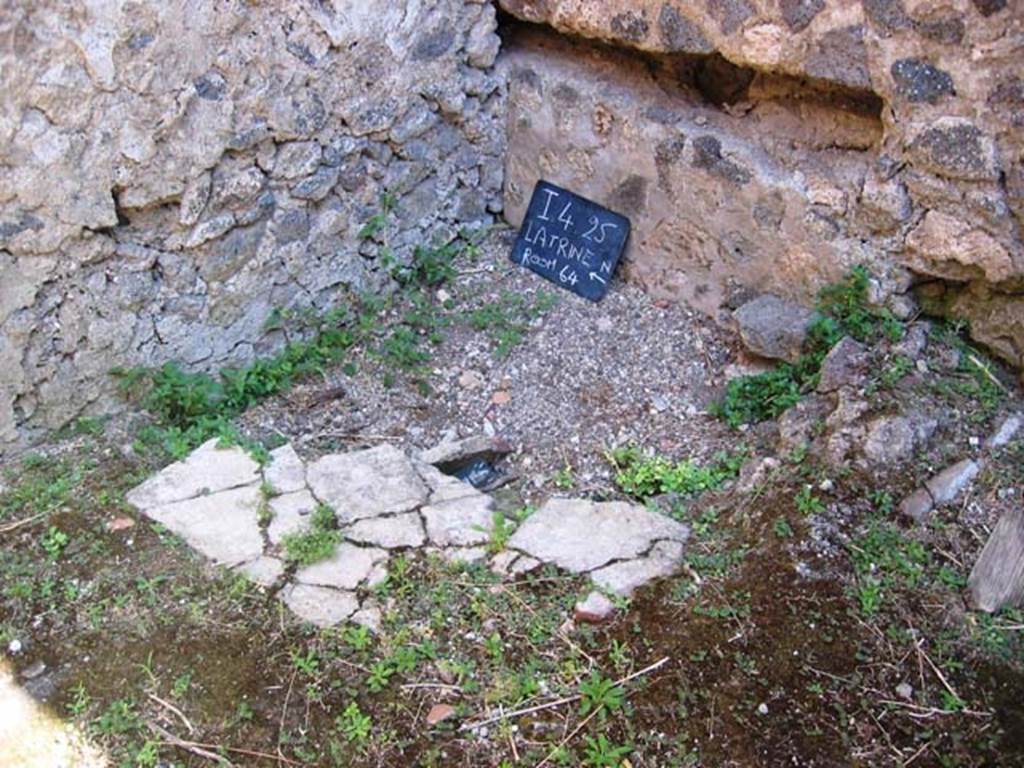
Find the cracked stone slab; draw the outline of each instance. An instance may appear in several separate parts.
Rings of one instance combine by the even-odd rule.
[[[304,464],[290,444],[286,444],[270,452],[270,463],[263,469],[264,480],[277,494],[284,494],[302,491],[306,489],[306,470]]]
[[[268,538],[274,545],[280,545],[286,535],[307,531],[311,524],[311,516],[317,505],[316,500],[308,490],[303,489],[297,492],[289,493],[271,498],[268,503],[272,516],[267,529]]]
[[[279,592],[280,599],[301,619],[321,627],[333,626],[349,618],[359,610],[359,603],[355,593],[321,586],[298,584],[290,584]]]
[[[389,513],[407,512],[426,502],[429,491],[408,457],[396,447],[385,444],[369,450],[324,456],[309,466],[307,470],[308,485],[316,497],[334,509],[340,522],[345,523]]]
[[[479,493],[473,495],[455,499],[424,507],[421,511],[426,524],[426,532],[431,543],[439,547],[460,546],[472,546],[486,543],[489,539],[493,524],[493,502],[491,498]]]
[[[220,564],[234,565],[255,559],[263,554],[263,542],[257,518],[258,510],[262,497],[258,485],[254,485],[222,491],[214,494],[192,498],[143,510],[144,514],[183,538],[190,546]]]
[[[375,633],[379,633],[383,622],[383,614],[379,606],[371,600],[366,600],[361,608],[350,617],[350,621],[363,626]]]
[[[636,559],[613,563],[596,570],[590,574],[591,580],[597,585],[605,590],[628,598],[639,587],[655,579],[670,576],[675,572],[683,558],[683,544],[677,541],[660,541],[654,545],[648,555]]]
[[[487,557],[488,551],[486,547],[480,546],[470,546],[460,547],[457,546],[431,550],[435,553],[447,563],[456,564],[470,564],[482,561]]]
[[[688,527],[641,506],[626,502],[596,502],[580,499],[552,499],[547,502],[518,528],[508,542],[508,546],[544,562],[548,562],[575,573],[587,572],[616,561],[635,558],[647,552],[656,540],[669,540],[682,544],[690,536]]]
[[[328,559],[299,569],[295,575],[295,581],[301,584],[349,590],[354,590],[370,577],[376,566],[384,564],[388,558],[387,550],[365,547],[359,547],[343,541],[337,548],[334,554]]]
[[[218,448],[218,439],[214,438],[200,446],[184,459],[168,466],[129,492],[126,497],[128,502],[143,511],[158,506],[259,482],[259,465],[242,449],[236,446],[225,448]]]
[[[244,574],[247,578],[264,587],[273,587],[280,579],[284,572],[284,564],[280,559],[267,556],[261,556],[237,566],[233,569]]]
[[[521,575],[537,568],[543,564],[539,561],[527,555],[523,555],[515,551],[506,549],[495,555],[490,562],[490,568],[494,573],[505,576]]]
[[[426,537],[421,519],[416,511],[386,517],[370,518],[359,520],[344,530],[345,537],[354,541],[388,549],[408,547],[421,547],[426,541]]]

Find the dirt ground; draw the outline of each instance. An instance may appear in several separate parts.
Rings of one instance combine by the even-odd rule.
[[[871,401],[879,410],[912,406],[942,417],[932,440],[903,463],[882,469],[824,462],[813,450],[781,450],[774,421],[734,430],[710,413],[734,364],[749,364],[734,336],[703,317],[618,283],[600,305],[563,293],[507,261],[508,237],[500,234],[450,282],[429,293],[434,315],[417,326],[430,357],[407,369],[372,345],[352,350],[343,362],[250,409],[237,420],[245,435],[272,443],[289,440],[304,457],[390,441],[414,451],[434,445],[445,435],[495,434],[514,449],[501,468],[515,479],[503,489],[503,509],[519,509],[559,494],[622,499],[608,451],[631,443],[675,461],[711,462],[722,451],[778,460],[756,483],[734,478],[702,494],[649,500],[692,526],[693,535],[679,574],[640,591],[604,625],[566,624],[587,583],[550,569],[504,583],[483,565],[454,566],[418,555],[401,558],[378,595],[389,608],[379,636],[349,626],[326,630],[303,626],[268,592],[210,566],[167,532],[135,515],[123,495],[167,459],[128,446],[142,416],[81,424],[4,469],[0,509],[0,639],[21,687],[107,752],[113,765],[508,766],[1024,766],[1024,613],[1011,609],[994,616],[966,609],[965,580],[995,520],[1024,494],[1024,445],[1020,437],[991,455],[970,491],[917,527],[897,517],[895,506],[904,495],[951,461],[973,453],[1005,415],[1024,408],[1010,373],[991,365],[1006,392],[980,399],[972,380],[942,364],[950,351],[937,332],[919,372],[907,371]],[[412,310],[398,303],[380,321],[385,329]],[[438,704],[452,707],[450,715],[432,726],[427,716]]]

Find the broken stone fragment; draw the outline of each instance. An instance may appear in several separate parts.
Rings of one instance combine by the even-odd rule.
[[[551,499],[518,528],[508,542],[508,547],[525,553],[544,562],[549,562],[574,573],[588,572],[616,561],[637,558],[649,551],[659,540],[671,540],[682,544],[689,536],[689,527],[635,504],[624,502],[595,502],[583,499]]]
[[[682,562],[683,552],[683,544],[677,541],[658,541],[645,556],[630,560],[612,563],[589,574],[593,582],[606,591],[625,597],[631,596],[636,589],[650,581],[672,575]]]
[[[1024,425],[1024,414],[1018,413],[1007,416],[996,430],[985,443],[986,447],[990,449],[1005,447],[1017,434]]]
[[[844,337],[828,352],[821,365],[819,383],[817,389],[818,393],[826,393],[833,392],[845,386],[856,386],[864,376],[869,358],[868,351],[864,345],[849,337]]]
[[[434,704],[426,716],[426,722],[428,726],[434,726],[455,716],[456,711],[453,706],[446,704]]]
[[[290,584],[280,591],[279,597],[299,618],[321,627],[333,626],[351,617],[359,608],[359,603],[354,592],[346,591],[319,586],[300,584]]]
[[[445,441],[430,449],[422,452],[418,457],[420,461],[436,467],[443,473],[450,474],[462,467],[477,461],[495,462],[512,450],[510,445],[502,439],[485,435],[475,435],[462,439]]]
[[[946,468],[930,479],[925,484],[934,501],[937,506],[942,506],[949,503],[968,487],[981,468],[980,462],[968,458]]]
[[[863,447],[864,456],[875,465],[891,465],[908,457],[913,451],[917,442],[917,436],[912,423],[908,418],[901,416],[887,416],[876,419],[869,424],[866,438]]]
[[[799,358],[807,335],[807,329],[814,315],[812,311],[772,295],[763,295],[744,304],[732,314],[739,326],[739,333],[746,347],[755,354],[768,358],[794,362]]]
[[[264,481],[268,484],[275,494],[285,494],[305,490],[306,486],[305,471],[305,466],[291,445],[287,444],[270,452],[270,461],[263,471],[264,475]]]
[[[1024,510],[1018,508],[1005,512],[997,523],[972,570],[968,580],[968,601],[972,607],[991,613],[1006,607],[1014,607],[1024,604]]]
[[[309,486],[317,498],[334,509],[340,522],[350,522],[387,513],[406,512],[427,501],[428,490],[407,456],[397,448],[388,443],[372,449],[344,454],[334,454],[325,456],[310,465],[306,471]]]
[[[146,515],[180,536],[192,547],[219,564],[230,566],[255,559],[263,553],[263,542],[257,519],[257,510],[261,500],[261,495],[257,484],[242,487],[142,510]]]
[[[277,545],[281,544],[285,536],[302,532],[309,529],[311,525],[312,513],[317,507],[317,501],[308,490],[302,490],[297,492],[276,496],[266,502],[271,512],[271,519],[267,529],[267,534],[270,541]]]
[[[343,541],[330,558],[299,569],[295,575],[295,580],[302,584],[348,590],[353,590],[364,584],[374,571],[375,566],[386,562],[389,554],[383,549],[356,546]]]
[[[218,439],[214,438],[203,444],[184,459],[168,466],[129,492],[125,499],[132,505],[144,511],[149,508],[258,482],[259,478],[259,465],[242,449],[236,446],[224,448],[218,447]]]
[[[365,519],[358,521],[344,530],[344,535],[350,540],[387,549],[422,546],[426,540],[422,522],[418,513],[414,511],[390,516]]]
[[[593,590],[582,600],[576,603],[574,611],[574,621],[583,623],[598,624],[608,619],[615,611],[615,605],[611,600],[599,591]]]
[[[260,556],[253,560],[236,566],[234,570],[243,574],[250,580],[264,587],[270,588],[274,586],[284,573],[284,565],[282,561],[274,557]]]
[[[476,493],[475,495],[458,498],[423,507],[421,511],[426,525],[427,536],[432,544],[442,547],[457,546],[470,546],[484,544],[489,540],[489,533],[493,526],[493,502],[489,497]]]
[[[930,494],[926,488],[919,488],[905,498],[901,503],[899,507],[899,513],[903,516],[908,518],[918,523],[924,522],[934,507],[934,502]]]

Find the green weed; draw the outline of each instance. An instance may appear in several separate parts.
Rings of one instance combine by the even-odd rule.
[[[776,536],[781,539],[788,539],[794,536],[793,528],[785,518],[777,518],[773,525],[773,530]]]
[[[580,714],[584,716],[596,711],[602,720],[610,713],[614,713],[620,709],[624,701],[624,690],[613,681],[603,677],[599,672],[594,671],[587,680],[580,683],[579,690],[581,697]]]
[[[286,534],[282,542],[286,560],[302,565],[310,565],[331,557],[341,540],[341,534],[336,528],[337,522],[334,510],[324,504],[318,504],[311,517],[309,531]]]
[[[711,464],[704,467],[691,458],[674,463],[661,456],[645,454],[634,446],[608,452],[606,456],[616,470],[615,483],[625,493],[640,499],[667,493],[683,495],[692,495],[717,488],[729,479],[737,476],[745,454],[716,454]]]
[[[632,747],[628,745],[616,745],[609,741],[602,733],[595,738],[589,736],[585,737],[585,748],[583,765],[592,768],[617,768],[624,764],[625,759],[632,751]]]
[[[932,557],[922,543],[905,535],[900,529],[888,521],[873,520],[866,533],[849,544],[849,549],[857,579],[857,595],[862,611],[870,616],[878,611],[887,592],[897,587],[914,588],[920,584]]]
[[[341,731],[347,742],[353,743],[359,747],[363,747],[368,743],[372,727],[372,721],[370,717],[362,712],[356,702],[351,702],[335,720],[336,727]]]
[[[544,314],[557,304],[557,297],[549,292],[540,291],[533,300],[521,295],[504,291],[498,301],[478,308],[469,313],[468,322],[473,329],[487,332],[495,345],[495,354],[499,357],[506,357],[523,339],[530,323]]]
[[[724,397],[712,408],[712,412],[734,427],[774,418],[797,403],[805,393],[816,387],[821,364],[830,349],[845,335],[866,343],[873,343],[885,338],[896,340],[903,335],[903,324],[887,311],[869,307],[867,302],[870,275],[864,267],[857,266],[839,283],[825,287],[819,294],[817,306],[818,316],[809,327],[804,352],[795,363],[784,363],[765,373],[735,378],[728,383]]]
[[[814,495],[813,488],[809,485],[804,485],[795,497],[795,502],[797,509],[802,515],[807,516],[815,514],[819,514],[825,510],[825,505],[818,496]]]

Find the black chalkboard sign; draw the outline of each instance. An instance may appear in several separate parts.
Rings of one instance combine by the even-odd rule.
[[[598,301],[604,297],[629,235],[630,223],[627,218],[582,197],[541,179],[535,188],[511,255],[512,260],[564,288],[593,301]]]

